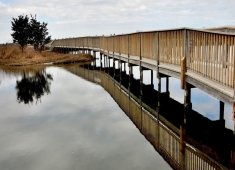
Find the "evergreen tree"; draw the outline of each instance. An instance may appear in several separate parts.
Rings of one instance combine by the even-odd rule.
[[[30,44],[34,46],[35,50],[40,50],[40,51],[44,48],[45,44],[49,43],[51,39],[51,36],[48,36],[48,34],[47,23],[43,22],[41,24],[38,20],[37,22],[36,15],[33,18],[32,14],[30,20],[29,18],[26,14],[26,16],[21,15],[17,17],[19,18],[13,18],[12,25],[12,29],[13,33],[11,34],[13,38],[13,42],[16,43],[20,44],[22,51],[22,53],[25,46],[25,45]]]
[[[13,18],[12,25],[11,30],[12,28],[13,33],[11,34],[13,38],[13,42],[16,43],[20,44],[23,53],[24,46],[25,47],[30,41],[30,31],[29,18],[26,14],[26,16],[21,15],[17,17],[19,18]]]
[[[40,51],[44,48],[45,44],[50,42],[51,38],[48,34],[47,23],[43,22],[44,23],[39,23],[41,22],[37,21],[36,16],[34,18],[31,14],[30,24],[31,36],[31,44],[35,46],[33,47],[37,50],[39,49]]]

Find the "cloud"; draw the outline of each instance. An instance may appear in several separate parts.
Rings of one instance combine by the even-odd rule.
[[[235,12],[232,7],[235,6],[235,1],[229,0],[222,1],[216,0],[210,0],[206,1],[202,0],[195,1],[189,0],[178,0],[180,1],[166,0],[162,1],[158,0],[148,0],[144,1],[138,0],[131,1],[121,0],[85,0],[68,0],[62,2],[58,0],[43,0],[39,1],[25,0],[16,0],[14,1],[0,1],[0,20],[1,38],[0,43],[11,39],[9,34],[10,30],[10,22],[12,17],[16,17],[21,14],[37,14],[38,19],[48,22],[48,26],[53,38],[59,38],[76,36],[114,34],[134,32],[137,30],[152,30],[168,28],[175,28],[185,26],[198,28],[225,25],[235,25]],[[3,36],[3,34],[7,34],[9,36]]]

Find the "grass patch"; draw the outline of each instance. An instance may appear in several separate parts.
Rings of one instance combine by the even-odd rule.
[[[56,64],[62,64],[80,62],[87,62],[92,60],[93,58],[91,55],[87,54],[61,54],[48,51],[44,51],[40,53],[41,52],[34,51],[33,47],[29,46],[26,47],[23,53],[22,52],[19,45],[1,45],[0,48],[0,65],[15,66],[23,66],[28,65],[43,64],[47,63]]]

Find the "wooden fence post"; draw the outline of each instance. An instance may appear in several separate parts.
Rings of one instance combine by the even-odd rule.
[[[186,28],[184,31],[184,42],[183,46],[184,44],[183,50],[184,48],[184,55],[182,59],[181,60],[181,88],[184,89],[185,89],[186,83],[186,78],[187,66],[187,62],[186,60],[188,56],[188,32]]]

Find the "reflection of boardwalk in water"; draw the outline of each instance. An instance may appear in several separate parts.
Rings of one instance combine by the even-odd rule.
[[[194,170],[201,169],[230,169],[234,168],[234,144],[235,140],[232,131],[225,128],[223,119],[216,121],[211,121],[192,110],[189,110],[189,114],[185,115],[184,106],[176,101],[170,98],[167,92],[159,94],[160,97],[156,97],[158,93],[151,85],[146,85],[142,84],[142,92],[140,92],[140,80],[135,79],[123,72],[120,72],[120,69],[107,68],[100,71],[97,67],[89,65],[85,67],[79,67],[75,65],[73,66],[66,66],[66,69],[75,74],[88,80],[102,85],[106,91],[110,93],[110,94],[129,117],[144,136],[151,142],[154,147],[167,161],[175,169],[181,169],[181,168]],[[95,70],[89,70],[88,68],[93,69]]]

